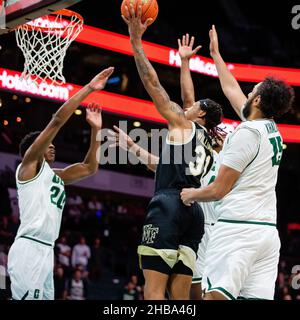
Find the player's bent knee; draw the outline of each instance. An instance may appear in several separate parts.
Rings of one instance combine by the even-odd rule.
[[[148,290],[145,286],[144,293],[144,299],[147,300],[165,300],[165,293],[163,292],[151,290]]]

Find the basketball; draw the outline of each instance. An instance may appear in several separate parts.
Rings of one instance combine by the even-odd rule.
[[[147,19],[151,18],[153,19],[149,25],[151,25],[156,19],[158,15],[159,9],[158,4],[156,0],[142,0],[142,23],[144,23]],[[125,6],[127,5],[130,10],[130,4],[133,4],[136,13],[137,10],[139,1],[137,0],[123,0],[121,7],[121,11],[122,15],[126,17],[126,13]]]

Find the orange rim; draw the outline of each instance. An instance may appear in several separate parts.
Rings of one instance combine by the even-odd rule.
[[[38,30],[43,31],[61,31],[66,29],[72,26],[73,25],[69,25],[63,28],[55,27],[47,28],[49,27],[44,27],[36,26],[28,24],[25,24],[18,27],[19,28],[23,29],[28,30],[28,29],[32,31]],[[48,16],[51,15],[60,15],[68,17],[70,17],[74,16],[83,23],[84,21],[83,17],[78,13],[71,10],[65,9],[61,9],[61,10],[51,13],[48,14]],[[32,20],[33,21],[36,19]]]

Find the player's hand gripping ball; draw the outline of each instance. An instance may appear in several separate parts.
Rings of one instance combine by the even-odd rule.
[[[148,19],[152,18],[151,22],[148,25],[148,26],[152,24],[156,19],[158,15],[159,9],[158,5],[157,0],[123,0],[121,7],[121,12],[124,17],[126,17],[126,12],[125,8],[126,4],[129,10],[130,8],[130,4],[132,4],[134,8],[136,14],[137,14],[138,6],[140,3],[142,6],[142,23],[145,23]]]

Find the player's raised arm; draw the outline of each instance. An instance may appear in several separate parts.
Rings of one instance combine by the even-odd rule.
[[[44,154],[46,150],[61,128],[68,120],[81,103],[88,95],[97,90],[102,90],[105,86],[108,79],[114,71],[114,68],[108,68],[97,75],[89,84],[85,86],[77,93],[71,98],[56,112],[47,126],[40,134],[26,152],[22,161],[22,165],[19,172],[19,178],[22,180],[26,180],[30,179],[34,177],[36,173],[36,164],[42,159]]]
[[[100,139],[97,139],[97,134],[102,128],[102,118],[100,106],[96,104],[90,104],[86,110],[86,119],[91,127],[91,131],[90,146],[85,158],[83,162],[81,163],[74,164],[63,169],[54,169],[55,173],[61,177],[65,184],[71,184],[81,180],[87,177],[96,173],[98,169],[97,152],[101,151],[100,150]]]
[[[124,150],[129,152],[136,156],[143,164],[147,166],[150,171],[156,172],[156,169],[159,162],[159,157],[157,157],[141,147],[136,143],[122,130],[118,127],[114,125],[114,131],[109,131],[110,135],[109,140],[113,143],[109,146],[112,147],[116,147],[118,146]]]
[[[195,103],[195,92],[190,70],[190,59],[200,50],[201,46],[199,46],[193,49],[194,43],[195,38],[193,36],[190,40],[190,36],[191,35],[187,34],[182,37],[182,39],[178,39],[179,53],[181,60],[181,73],[180,77],[181,89],[181,93],[183,104],[183,109],[190,107]]]
[[[221,83],[222,89],[225,95],[228,99],[239,117],[241,117],[241,110],[247,99],[240,87],[237,81],[232,74],[228,69],[219,51],[218,37],[216,29],[214,24],[209,32],[210,42],[210,54],[213,59],[216,66],[219,78]]]
[[[156,72],[146,56],[142,43],[142,36],[146,30],[148,25],[151,21],[151,18],[147,20],[144,24],[141,22],[142,10],[141,2],[139,2],[137,15],[131,3],[130,8],[126,7],[126,17],[122,16],[123,20],[127,23],[129,30],[130,38],[134,53],[135,62],[141,79],[145,88],[151,97],[158,111],[168,122],[170,127],[190,127],[188,120],[187,120],[181,107],[175,103],[171,101],[169,96],[160,83],[159,79]]]

